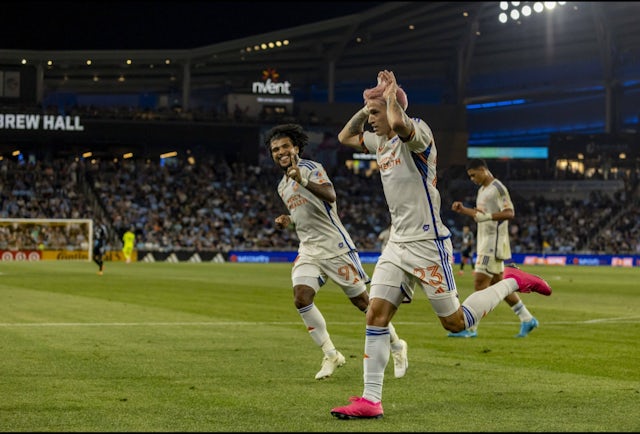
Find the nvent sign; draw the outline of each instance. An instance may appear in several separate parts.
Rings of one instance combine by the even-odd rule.
[[[262,81],[257,81],[252,83],[252,93],[257,94],[284,95],[291,95],[291,85],[289,81],[279,82],[280,75],[274,68],[268,68],[262,71]]]

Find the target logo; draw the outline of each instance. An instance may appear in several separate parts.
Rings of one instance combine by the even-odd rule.
[[[40,261],[42,258],[41,252],[33,250],[29,250],[25,251],[0,251],[0,259],[7,262],[14,261]]]
[[[31,261],[38,261],[42,258],[40,258],[40,253],[38,252],[33,251],[28,254],[28,260]]]

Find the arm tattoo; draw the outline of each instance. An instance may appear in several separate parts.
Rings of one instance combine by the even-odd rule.
[[[366,120],[368,116],[361,109],[353,116],[349,122],[348,130],[351,135],[357,135],[363,131]]]

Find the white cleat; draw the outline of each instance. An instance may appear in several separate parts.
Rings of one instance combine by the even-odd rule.
[[[395,351],[392,350],[392,354],[394,362],[394,374],[395,378],[399,378],[403,377],[406,373],[409,364],[408,361],[408,344],[402,339],[399,341],[403,347],[399,350]]]
[[[320,380],[331,376],[336,368],[343,366],[346,362],[345,357],[339,352],[333,357],[325,356],[322,361],[321,370],[316,374],[315,379]]]

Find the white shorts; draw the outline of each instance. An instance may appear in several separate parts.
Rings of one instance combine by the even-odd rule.
[[[376,264],[371,283],[370,298],[383,298],[398,307],[402,302],[409,302],[413,299],[415,283],[419,284],[430,302],[437,315],[441,317],[449,316],[458,310],[460,304],[453,274],[453,259],[451,238],[443,240],[433,240],[406,242],[389,242]]]
[[[366,284],[370,281],[369,277],[363,268],[357,252],[352,251],[335,257],[326,259],[315,259],[304,255],[300,255],[295,259],[292,271],[292,282],[294,287],[297,285],[306,285],[312,287],[317,293],[320,287],[324,285],[329,278],[342,288],[343,292],[350,298],[356,297],[366,290]]]
[[[493,256],[482,255],[478,254],[476,260],[474,268],[475,272],[484,274],[492,277],[495,275],[503,273],[504,269],[504,261],[497,259]]]

